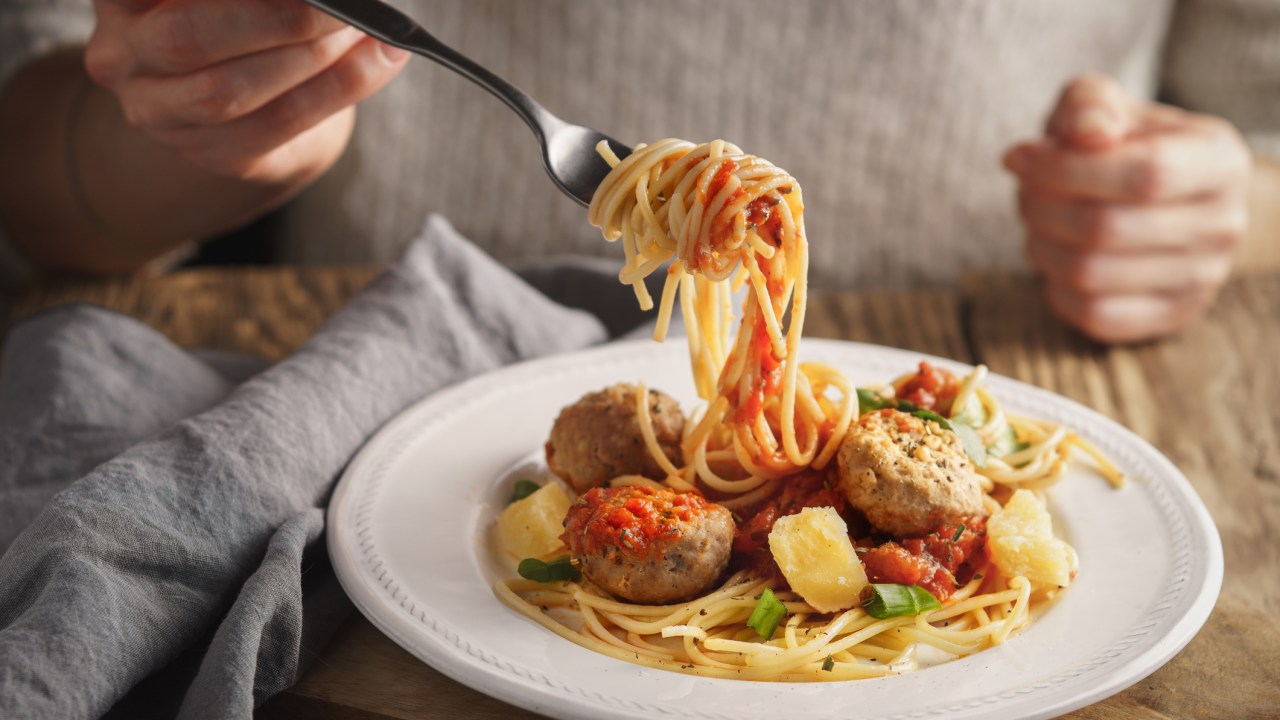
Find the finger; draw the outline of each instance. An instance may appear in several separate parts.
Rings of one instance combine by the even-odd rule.
[[[1053,313],[1095,340],[1107,343],[1136,343],[1172,334],[1185,328],[1201,315],[1212,298],[1199,293],[1157,294],[1085,295],[1050,282],[1046,286],[1046,295]]]
[[[390,81],[405,66],[409,54],[365,37],[328,69],[250,114],[233,121],[216,126],[156,131],[155,136],[168,145],[179,148],[192,161],[224,173],[244,177],[253,174],[255,162],[271,150],[284,144],[329,116],[366,98]]]
[[[134,78],[123,87],[120,94],[127,116],[136,125],[151,130],[210,125],[228,122],[252,113],[290,89],[318,75],[337,61],[365,36],[353,28],[346,28],[311,41],[272,49],[227,61],[188,75]]]
[[[1105,75],[1088,74],[1077,77],[1067,84],[1047,122],[1046,134],[1066,146],[1089,149],[1106,147],[1120,141],[1132,130],[1134,123],[1134,108],[1131,100],[1115,81]]]
[[[342,22],[297,0],[174,0],[157,5],[129,26],[127,41],[135,53],[138,73],[156,75],[181,75],[236,57],[286,45],[307,42],[346,27]]]
[[[1119,202],[1166,201],[1192,197],[1241,183],[1247,176],[1250,162],[1248,153],[1238,135],[1228,128],[1195,123],[1161,133],[1132,137],[1113,147],[1089,152],[1058,147],[1048,142],[1029,143],[1017,146],[1007,154],[1004,160],[1007,167],[1016,174],[1024,185],[1047,194]]]
[[[1019,192],[1019,212],[1029,229],[1052,238],[1061,244],[1082,249],[1125,251],[1230,249],[1236,247],[1243,236],[1247,222],[1247,208],[1242,196],[1231,194],[1214,195],[1183,202],[1132,204],[1073,199],[1043,194],[1024,189]]]
[[[1133,253],[1086,251],[1061,245],[1041,235],[1033,234],[1028,239],[1027,251],[1032,263],[1051,283],[1081,294],[1118,294],[1216,291],[1229,277],[1233,262],[1232,253],[1224,251],[1198,252],[1155,252]]]

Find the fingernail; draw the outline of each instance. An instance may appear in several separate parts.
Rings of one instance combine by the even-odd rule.
[[[1030,150],[1024,147],[1020,147],[1008,152],[1004,158],[1004,163],[1005,167],[1015,174],[1021,175],[1026,171],[1030,162]]]
[[[1107,137],[1114,137],[1120,135],[1121,131],[1119,119],[1113,114],[1101,108],[1093,107],[1085,110],[1076,118],[1074,134],[1078,136],[1084,136],[1089,135]]]
[[[388,64],[395,65],[403,61],[409,54],[406,50],[380,42],[379,43],[381,55]]]

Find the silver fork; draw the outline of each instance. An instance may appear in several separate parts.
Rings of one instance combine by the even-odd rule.
[[[492,93],[518,114],[531,128],[541,145],[543,162],[548,174],[561,190],[584,206],[589,205],[592,195],[610,169],[594,148],[603,139],[620,159],[629,155],[631,148],[594,129],[565,122],[547,110],[529,96],[495,74],[438,40],[407,15],[378,0],[305,0],[308,4],[345,22],[386,43],[429,58],[461,74]]]

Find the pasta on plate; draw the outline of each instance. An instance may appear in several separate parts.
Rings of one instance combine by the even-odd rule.
[[[613,167],[590,204],[589,219],[611,241],[621,241],[626,259],[619,279],[633,287],[642,309],[655,308],[643,279],[665,271],[655,338],[662,341],[677,303],[684,318],[698,407],[686,414],[671,397],[641,384],[619,384],[583,397],[559,413],[546,446],[547,464],[561,482],[521,486],[497,521],[500,545],[518,560],[520,577],[500,580],[493,589],[504,603],[566,639],[602,653],[646,666],[713,677],[766,681],[851,680],[909,671],[927,663],[922,656],[961,657],[1000,643],[1029,624],[1070,583],[1079,568],[1074,549],[1054,535],[1043,491],[1057,481],[1075,450],[1118,488],[1123,474],[1084,439],[1057,424],[1009,415],[985,388],[982,365],[961,377],[927,362],[877,387],[855,388],[838,368],[798,358],[807,299],[808,255],[800,185],[783,170],[722,140],[699,145],[669,138],[641,147],[620,161],[603,142],[600,151]],[[745,288],[741,314],[735,315],[733,297]]]

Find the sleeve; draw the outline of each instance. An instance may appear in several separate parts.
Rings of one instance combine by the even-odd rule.
[[[1256,153],[1280,159],[1280,3],[1275,0],[1180,0],[1176,8],[1166,43],[1162,80],[1164,96],[1172,103],[1190,110],[1221,116],[1234,123]]]
[[[94,26],[95,17],[91,0],[3,0],[0,4],[0,94],[17,71],[30,60],[60,47],[87,42]],[[13,290],[30,274],[30,268],[10,245],[0,224],[0,294]]]

